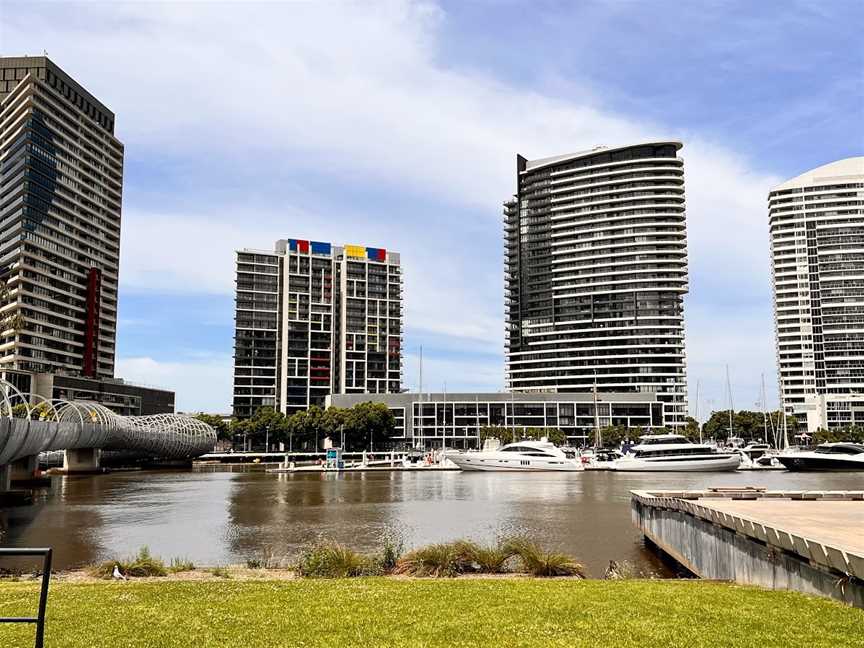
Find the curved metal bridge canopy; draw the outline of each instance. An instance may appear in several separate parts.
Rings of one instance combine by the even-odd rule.
[[[177,414],[161,414],[145,416],[120,416],[98,403],[82,401],[49,400],[37,394],[22,393],[8,382],[0,380],[0,466],[46,451],[90,448],[139,451],[144,454],[167,459],[190,459],[211,451],[216,444],[216,432],[212,427],[193,417]]]

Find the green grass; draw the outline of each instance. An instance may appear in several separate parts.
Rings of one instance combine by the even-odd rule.
[[[495,578],[425,580],[364,578],[347,580],[252,581],[56,583],[51,587],[46,642],[51,648],[181,648],[362,647],[513,646],[540,647],[619,646],[627,648],[723,647],[852,648],[864,646],[864,612],[831,601],[795,594],[698,581],[598,581]],[[0,583],[0,616],[24,615],[36,609],[37,583]],[[0,625],[0,647],[32,646],[32,628]]]

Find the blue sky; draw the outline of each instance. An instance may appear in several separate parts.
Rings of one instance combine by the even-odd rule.
[[[173,387],[181,410],[229,411],[233,325],[233,250],[241,247],[270,248],[276,238],[295,237],[385,247],[402,252],[406,281],[406,387],[417,389],[417,351],[423,345],[425,388],[497,390],[503,388],[503,301],[501,204],[514,190],[514,155],[532,158],[659,137],[684,140],[691,284],[686,303],[688,368],[691,396],[701,382],[700,413],[724,406],[725,365],[729,363],[736,407],[751,407],[759,396],[760,375],[764,372],[770,401],[777,402],[765,200],[770,186],[826,162],[864,153],[864,4],[857,2],[553,2],[175,3],[19,3],[0,0],[0,52],[5,55],[48,52],[55,61],[117,113],[117,134],[126,146],[118,374],[136,381]]]

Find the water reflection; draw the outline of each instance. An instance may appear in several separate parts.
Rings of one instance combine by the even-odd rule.
[[[133,472],[98,476],[54,477],[51,488],[40,491],[33,505],[0,510],[0,544],[7,546],[54,546],[58,568],[77,566],[116,555],[130,554],[145,544],[158,556],[188,558],[203,566],[243,562],[251,556],[294,554],[299,547],[320,537],[338,540],[362,550],[376,549],[383,534],[399,534],[409,546],[466,537],[489,542],[504,534],[527,533],[550,546],[580,557],[593,575],[600,575],[609,561],[627,559],[649,570],[662,570],[652,555],[645,551],[630,521],[629,491],[636,489],[682,489],[729,485],[754,485],[777,489],[863,489],[864,476],[856,474],[797,474],[781,472],[712,474],[566,473],[409,473],[295,474],[273,475],[257,472]]]

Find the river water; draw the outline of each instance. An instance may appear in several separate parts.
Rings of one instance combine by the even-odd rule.
[[[131,554],[143,545],[162,558],[182,557],[207,566],[243,563],[253,557],[291,557],[304,545],[322,537],[366,551],[376,549],[384,534],[402,538],[406,547],[461,538],[490,542],[503,535],[528,534],[545,545],[572,554],[584,562],[592,576],[601,577],[610,560],[628,560],[644,571],[665,575],[669,573],[645,547],[630,521],[629,498],[630,490],[674,490],[749,485],[791,490],[864,490],[864,474],[790,473],[779,471],[702,474],[585,472],[559,473],[372,472],[339,474],[269,474],[261,472],[157,472],[153,471],[52,478],[52,486],[39,491],[32,505],[0,509],[0,546],[26,547],[51,546],[55,549],[55,567],[62,569]]]

